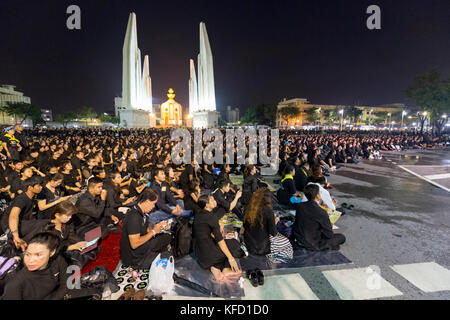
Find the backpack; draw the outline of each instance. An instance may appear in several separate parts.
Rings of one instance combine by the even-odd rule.
[[[191,252],[192,244],[192,226],[189,222],[189,219],[182,217],[177,218],[177,223],[174,227],[174,235],[172,243],[173,253],[174,257],[178,259],[183,257],[187,255]]]

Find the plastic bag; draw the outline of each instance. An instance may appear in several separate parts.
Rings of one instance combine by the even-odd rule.
[[[174,271],[174,259],[172,255],[170,258],[166,258],[162,259],[159,253],[152,263],[149,274],[148,287],[151,290],[156,294],[168,293],[172,291],[174,287],[174,281],[173,277]]]
[[[308,183],[308,185],[311,184],[315,184],[319,186],[320,191],[320,195],[323,202],[327,207],[333,211],[337,209],[336,208],[333,202],[329,192],[320,185],[321,184],[315,183]]]

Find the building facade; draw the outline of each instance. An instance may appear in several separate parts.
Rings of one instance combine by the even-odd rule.
[[[238,122],[240,118],[239,114],[239,110],[238,108],[234,108],[234,110],[231,106],[227,106],[226,108],[225,115],[225,121],[228,123],[236,123]]]
[[[9,103],[24,103],[31,104],[31,99],[23,94],[23,93],[15,90],[15,85],[0,85],[0,107],[5,106]],[[0,112],[0,124],[5,125],[11,125],[16,123],[19,121],[14,116],[10,116],[4,113]],[[26,119],[22,124],[25,126],[32,126],[32,122],[30,119]]]
[[[344,119],[345,117],[345,110],[351,107],[354,107],[362,111],[357,123],[363,123],[372,119],[376,113],[387,113],[392,115],[397,113],[401,113],[407,107],[403,104],[398,103],[396,104],[389,104],[377,106],[365,106],[333,105],[325,105],[313,104],[304,98],[297,98],[288,100],[285,98],[277,105],[277,116],[276,125],[277,127],[296,126],[313,125],[318,123],[324,125],[327,121],[326,116],[329,111],[333,111],[338,114],[340,110],[344,110]],[[283,117],[280,110],[287,107],[294,107],[299,109],[299,115],[295,117]],[[318,113],[317,118],[317,123],[311,123],[310,119],[309,121],[308,110],[315,108]],[[339,123],[339,120],[335,121]]]

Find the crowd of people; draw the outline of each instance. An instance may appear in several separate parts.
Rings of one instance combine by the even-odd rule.
[[[323,206],[324,194],[330,187],[326,177],[346,163],[357,164],[362,158],[375,159],[382,157],[380,152],[410,148],[429,148],[447,142],[441,138],[404,134],[348,132],[310,133],[299,131],[280,131],[279,174],[281,178],[279,193],[271,192],[268,184],[259,172],[262,164],[199,164],[194,160],[187,164],[176,165],[172,162],[171,153],[177,141],[171,141],[170,130],[156,129],[138,130],[118,129],[41,129],[25,130],[19,125],[2,128],[0,150],[0,231],[3,253],[20,258],[20,266],[14,277],[5,284],[2,299],[62,299],[68,295],[65,269],[69,265],[83,266],[97,258],[98,250],[82,253],[86,246],[86,233],[100,226],[102,240],[106,239],[110,233],[121,233],[120,258],[123,263],[137,269],[149,268],[158,254],[174,255],[174,228],[181,219],[187,219],[192,226],[192,252],[201,267],[210,271],[216,281],[226,281],[242,274],[238,260],[249,254],[265,256],[274,263],[292,258],[292,251],[297,247],[309,250],[338,250],[345,241],[344,235],[334,234],[330,220]],[[280,217],[276,213],[276,208],[286,208],[297,211],[290,238],[279,232]],[[243,223],[239,237],[227,237],[223,221],[230,212]],[[231,181],[230,174],[243,175],[242,190]],[[253,284],[257,270],[250,270],[249,277]]]

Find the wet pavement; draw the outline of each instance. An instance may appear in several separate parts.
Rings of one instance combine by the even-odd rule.
[[[356,206],[337,222],[340,229],[336,231],[345,234],[348,242],[341,247],[341,252],[354,262],[355,266],[362,267],[376,266],[380,268],[381,276],[404,294],[400,296],[392,297],[392,299],[450,299],[450,290],[432,293],[424,293],[393,271],[390,266],[394,265],[427,262],[433,261],[450,270],[450,193],[427,182],[401,169],[398,165],[417,166],[446,166],[450,164],[450,149],[446,150],[414,150],[384,153],[382,160],[363,160],[359,165],[347,165],[337,170],[336,174],[329,176],[328,180],[334,188],[330,192],[340,203],[345,202]],[[438,169],[440,175],[442,170]]]

